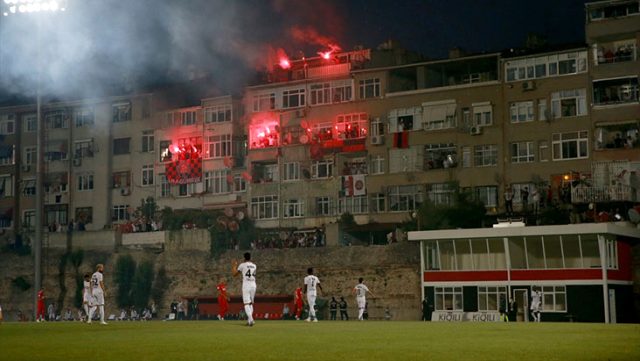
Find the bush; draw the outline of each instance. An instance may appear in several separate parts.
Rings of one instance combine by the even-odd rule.
[[[23,276],[19,276],[11,280],[11,282],[12,286],[21,291],[26,291],[30,289],[31,285],[29,281]]]
[[[116,296],[116,301],[119,308],[127,307],[132,305],[132,289],[133,281],[136,269],[136,263],[132,256],[128,255],[119,257],[115,265],[114,279],[117,285]]]
[[[165,267],[160,267],[154,281],[153,286],[151,290],[151,297],[157,304],[161,304],[164,298],[165,293],[170,284],[170,280],[167,276]]]
[[[152,285],[154,277],[153,267],[153,263],[149,261],[144,261],[138,265],[137,269],[132,281],[133,282],[132,297],[133,305],[139,308],[143,308],[147,306],[151,292]]]

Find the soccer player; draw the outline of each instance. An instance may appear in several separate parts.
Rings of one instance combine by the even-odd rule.
[[[38,291],[37,296],[37,305],[36,322],[44,322],[45,320],[45,300],[44,287],[43,287]]]
[[[315,304],[317,293],[317,288],[319,288],[322,292],[322,288],[320,284],[320,280],[313,273],[313,268],[311,267],[307,269],[308,275],[304,279],[304,291],[307,295],[307,299],[309,307],[309,315],[305,322],[318,322],[315,311]]]
[[[219,320],[223,320],[228,311],[228,306],[229,296],[227,295],[227,291],[226,284],[223,278],[217,286],[218,296],[219,312],[217,316]]]
[[[540,291],[538,290],[532,290],[531,303],[530,310],[531,308],[532,315],[535,322],[540,322],[540,318],[541,306],[542,295]]]
[[[373,293],[369,290],[367,286],[363,284],[363,278],[359,278],[359,283],[353,288],[353,292],[356,296],[356,299],[359,311],[358,320],[362,321],[364,320],[363,316],[365,311],[366,305],[366,294],[368,291],[373,297]]]
[[[104,285],[103,278],[104,265],[99,263],[96,267],[96,271],[91,277],[91,293],[93,300],[93,304],[90,310],[88,323],[91,324],[96,308],[99,310],[100,320],[101,325],[108,325],[105,321],[105,315],[104,306],[105,302],[104,299],[106,292]]]
[[[256,289],[256,270],[257,268],[255,264],[251,262],[251,254],[247,251],[244,255],[244,262],[239,265],[237,261],[234,260],[232,266],[232,273],[234,276],[241,275],[243,279],[242,291],[243,297],[244,309],[247,316],[247,326],[253,326],[255,322],[253,318],[253,306]]]
[[[88,321],[90,320],[89,317],[89,308],[92,307],[93,303],[93,299],[91,293],[91,285],[90,287],[91,274],[87,272],[84,276],[83,287],[83,304],[82,306]]]
[[[303,305],[302,288],[298,287],[295,291],[294,296],[294,302],[295,308],[294,312],[295,316],[295,319],[298,320],[300,319],[302,313]]]

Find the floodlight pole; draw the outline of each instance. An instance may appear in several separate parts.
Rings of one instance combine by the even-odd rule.
[[[42,119],[41,88],[41,58],[40,54],[41,36],[41,23],[40,16],[37,16],[36,46],[37,46],[36,60],[37,68],[36,91],[36,110],[37,114],[36,123],[36,196],[35,219],[34,256],[34,313],[37,313],[37,295],[42,286],[42,258],[43,236],[43,200],[44,196],[43,187],[43,136],[44,132]],[[37,318],[36,314],[33,319]]]

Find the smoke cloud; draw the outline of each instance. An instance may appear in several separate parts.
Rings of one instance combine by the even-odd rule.
[[[272,65],[275,57],[269,54],[285,52],[295,58],[303,54],[314,55],[318,51],[339,43],[344,22],[337,11],[338,1],[314,2],[301,2],[290,0],[263,1],[259,0],[151,0],[119,1],[113,0],[87,1],[69,0],[67,11],[59,13],[19,15],[0,18],[0,95],[33,96],[38,82],[44,94],[56,96],[92,97],[108,94],[124,84],[136,84],[145,87],[188,79],[194,76],[208,75],[222,91],[233,91],[241,88],[256,69],[261,69]]]

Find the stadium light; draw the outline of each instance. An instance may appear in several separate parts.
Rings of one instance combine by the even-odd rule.
[[[3,0],[4,5],[1,13],[5,16],[24,13],[51,12],[65,11],[67,2],[66,0]]]
[[[36,110],[37,114],[36,127],[36,194],[35,217],[35,238],[32,245],[34,260],[34,320],[37,307],[37,294],[42,284],[42,259],[44,206],[43,181],[44,131],[42,121],[41,90],[41,65],[42,61],[40,56],[41,36],[41,16],[37,16],[36,42],[37,48],[37,54],[36,59],[37,63],[36,94]],[[16,15],[34,15],[37,13],[53,13],[66,10],[67,0],[2,0],[1,4],[3,16]]]

